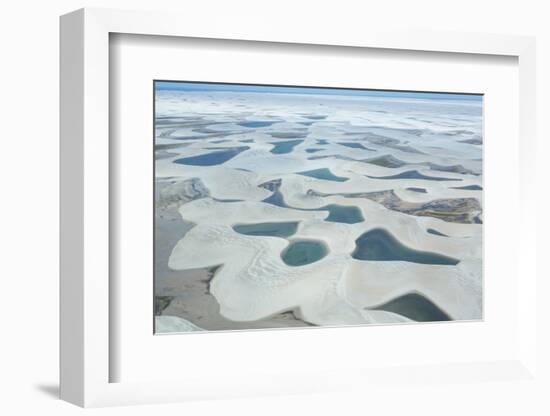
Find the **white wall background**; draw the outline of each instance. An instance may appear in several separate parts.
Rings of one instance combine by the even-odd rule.
[[[545,119],[550,115],[550,14],[545,1],[464,0],[458,1],[424,0],[330,1],[281,0],[261,1],[94,0],[82,1],[56,0],[13,0],[3,2],[0,13],[0,96],[1,116],[0,181],[2,196],[0,203],[1,238],[0,277],[1,338],[0,347],[0,413],[5,415],[40,414],[73,415],[83,410],[57,400],[58,328],[58,16],[83,6],[173,10],[198,15],[221,14],[230,19],[233,14],[268,17],[280,22],[283,29],[287,19],[302,21],[306,31],[309,19],[325,20],[328,28],[338,29],[338,25],[365,25],[379,24],[447,30],[536,35],[538,44],[538,104],[540,217],[539,240],[541,276],[550,277],[549,269],[544,260],[544,231],[548,232],[548,221],[544,218],[549,176],[541,167],[547,160],[550,132]],[[246,414],[276,415],[313,414],[423,414],[462,415],[466,414],[533,415],[550,415],[550,384],[524,385],[488,384],[482,386],[446,385],[383,391],[371,396],[368,391],[326,395],[206,402],[171,405],[92,410],[96,415],[141,415],[159,411],[193,415]],[[550,287],[547,281],[542,281],[538,288],[539,297],[542,377],[548,382],[550,341],[548,326],[549,308],[545,299]]]

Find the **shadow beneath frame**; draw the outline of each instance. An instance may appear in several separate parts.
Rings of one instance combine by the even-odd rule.
[[[59,399],[59,395],[60,393],[58,384],[37,384],[39,385],[35,385],[35,389],[40,392],[49,397],[55,399]]]

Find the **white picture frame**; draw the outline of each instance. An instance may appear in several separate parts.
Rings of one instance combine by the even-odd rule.
[[[312,25],[306,32],[296,25],[280,29],[276,24],[260,24],[244,19],[237,24],[220,19],[208,24],[203,20],[175,14],[99,9],[82,9],[61,17],[61,340],[61,398],[84,407],[191,400],[197,398],[236,397],[285,393],[316,392],[345,388],[351,381],[359,386],[391,381],[397,374],[400,380],[427,380],[435,377],[476,382],[486,379],[524,380],[536,374],[536,305],[534,301],[537,275],[536,265],[536,218],[532,215],[536,194],[532,189],[535,165],[535,42],[533,38],[503,35],[384,31],[351,27],[344,31],[328,32],[325,27]],[[518,267],[522,272],[517,295],[518,321],[517,354],[505,360],[464,363],[443,363],[437,366],[419,365],[402,370],[385,367],[375,370],[319,369],[331,374],[321,378],[317,372],[295,374],[282,369],[280,375],[235,382],[232,374],[220,374],[220,379],[214,387],[208,380],[190,380],[154,382],[111,382],[109,367],[117,356],[110,348],[110,311],[113,307],[109,277],[112,264],[109,253],[110,225],[110,171],[113,162],[109,156],[109,35],[115,33],[178,37],[273,42],[284,44],[329,45],[338,47],[375,48],[448,53],[516,56],[519,63],[520,211],[523,215],[518,218],[519,236],[517,243]]]

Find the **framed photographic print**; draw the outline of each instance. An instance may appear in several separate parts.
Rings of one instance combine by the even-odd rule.
[[[332,88],[155,81],[155,308],[157,333],[199,331],[471,320],[482,319],[482,95],[383,91]]]
[[[168,14],[86,9],[61,17],[61,243],[61,397],[83,407],[287,393],[331,391],[350,387],[376,389],[379,383],[438,381],[526,380],[534,372],[535,322],[534,218],[526,214],[534,202],[529,179],[533,173],[534,43],[531,38],[469,34],[345,30],[331,33],[314,24],[306,36],[299,27],[258,26],[244,19],[237,33],[230,22],[212,24]]]

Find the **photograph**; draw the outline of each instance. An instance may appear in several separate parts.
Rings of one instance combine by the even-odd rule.
[[[154,191],[155,195],[154,282],[155,333],[193,332],[475,320],[483,319],[482,238],[483,95],[469,94],[167,81],[154,81]]]

